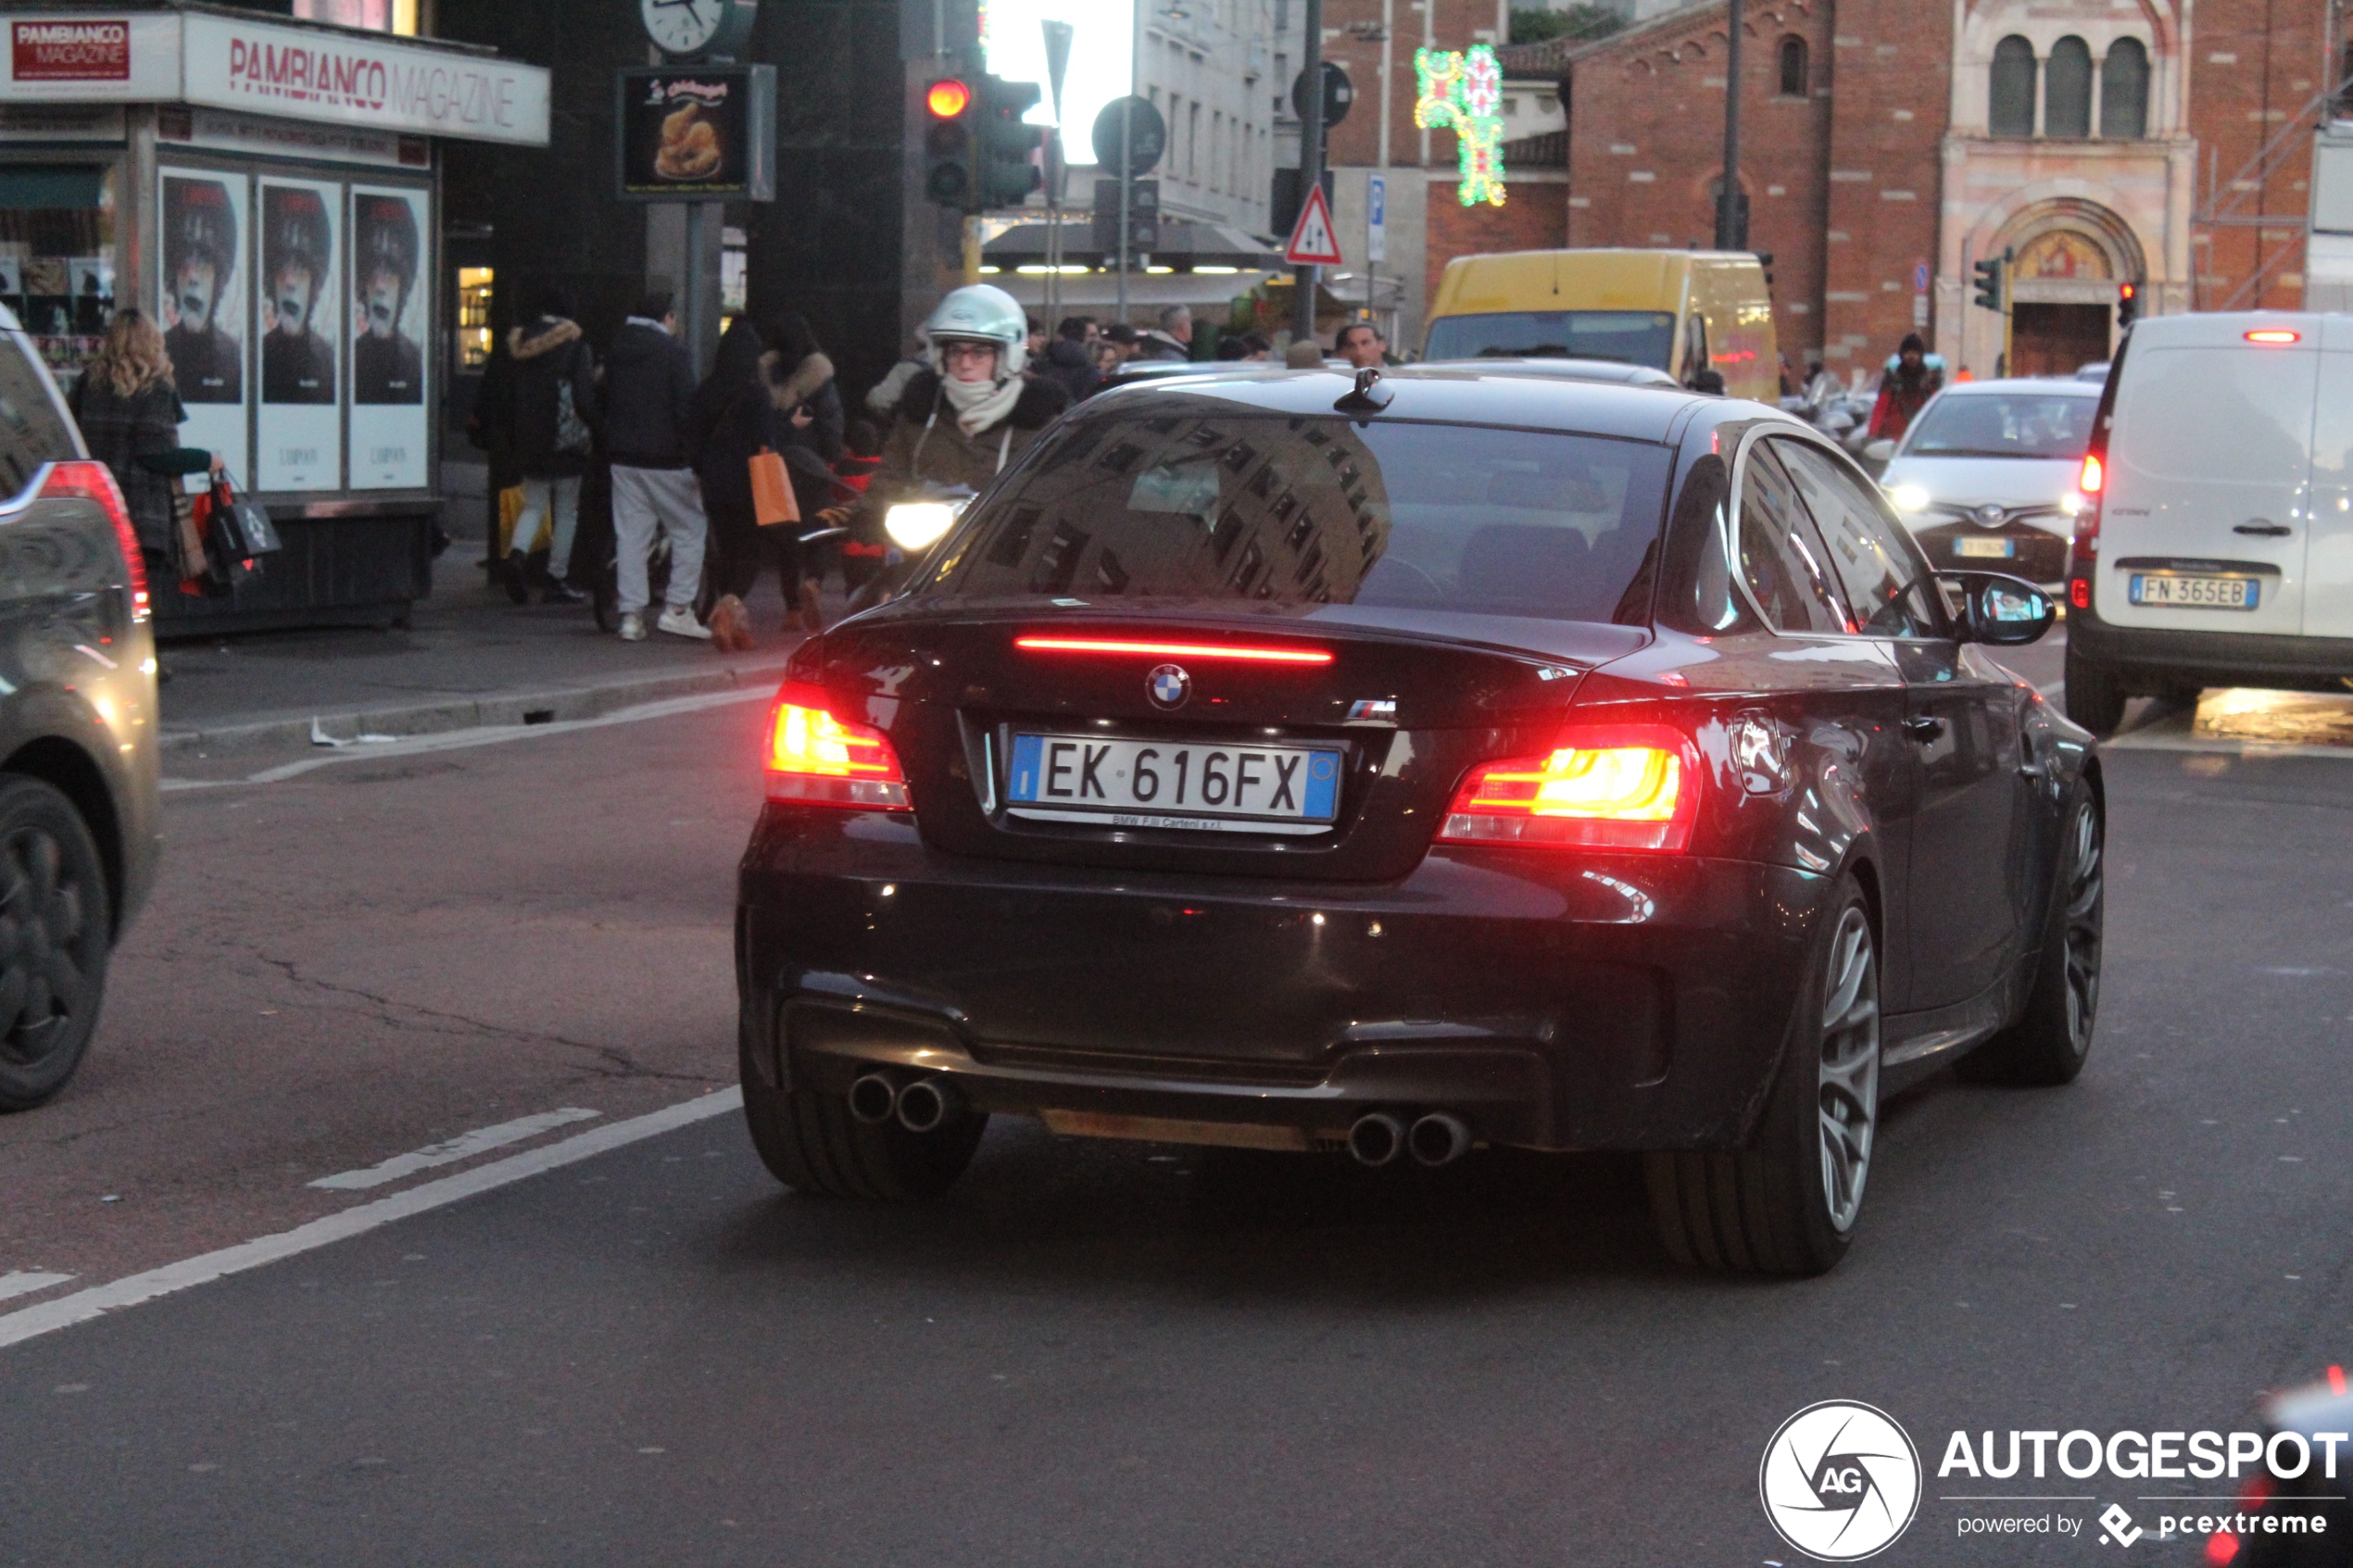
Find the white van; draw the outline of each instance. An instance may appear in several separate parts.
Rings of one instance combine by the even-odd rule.
[[[2138,321],[2119,351],[2103,393],[2080,486],[2091,504],[2079,516],[2069,573],[2066,704],[2070,717],[2100,735],[2113,732],[2130,695],[2188,695],[2209,684],[2341,690],[2341,678],[2353,676],[2353,316],[2281,313],[2172,315]]]

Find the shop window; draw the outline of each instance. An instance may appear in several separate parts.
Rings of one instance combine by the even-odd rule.
[[[293,15],[297,19],[409,35],[418,34],[420,0],[293,0]]]
[[[1793,34],[1783,37],[1779,45],[1779,94],[1784,97],[1804,97],[1808,92],[1808,53],[1805,39]]]
[[[2045,135],[2054,139],[2087,139],[2091,130],[2092,62],[2089,47],[2081,37],[2070,35],[2058,40],[2052,47],[2046,69],[2045,120]]]
[[[2129,37],[2117,40],[2110,46],[2101,67],[2100,135],[2104,138],[2138,139],[2146,135],[2147,95],[2150,72],[2146,48],[2140,41]]]
[[[2032,44],[2023,36],[2009,35],[1996,44],[1990,73],[1989,132],[1994,137],[2022,139],[2033,136],[2037,63]]]
[[[95,351],[114,307],[117,179],[115,169],[90,165],[0,167],[0,298],[18,317],[60,382],[70,383]]]
[[[495,343],[491,311],[495,282],[494,269],[484,267],[462,267],[457,272],[457,306],[459,365],[459,373],[480,373],[486,365]]]

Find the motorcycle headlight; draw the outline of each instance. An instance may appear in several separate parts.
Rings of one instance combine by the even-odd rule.
[[[885,513],[885,530],[895,544],[911,554],[927,549],[949,533],[957,520],[958,508],[938,500],[895,503]]]
[[[1890,493],[1893,503],[1899,510],[1906,512],[1919,512],[1926,510],[1931,503],[1931,496],[1925,487],[1916,483],[1902,483],[1893,487]]]

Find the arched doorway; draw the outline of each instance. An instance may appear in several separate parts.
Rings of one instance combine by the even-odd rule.
[[[2111,351],[2118,282],[2144,277],[2139,246],[2125,224],[2107,208],[2077,198],[2043,204],[2014,220],[2003,243],[2014,250],[2007,373],[2015,376],[2070,376],[2083,365],[2108,359]]]

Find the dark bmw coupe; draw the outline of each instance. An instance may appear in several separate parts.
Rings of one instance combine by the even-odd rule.
[[[2104,802],[2094,743],[1985,651],[2041,636],[2056,611],[2034,587],[2006,576],[1934,574],[1869,480],[1811,430],[1764,406],[1657,388],[1440,370],[1194,377],[1107,394],[1067,415],[966,511],[899,597],[800,647],[773,710],[764,807],[741,866],[737,938],[743,1086],[751,1135],[774,1173],[802,1192],[896,1198],[938,1193],[966,1167],[991,1113],[1030,1114],[1059,1134],[1450,1162],[1474,1148],[1641,1151],[1663,1241],[1677,1259],[1729,1269],[1808,1274],[1833,1265],[1855,1231],[1884,1095],[1948,1063],[1985,1081],[2057,1085],[2080,1072],[2094,1027],[2102,930]]]

